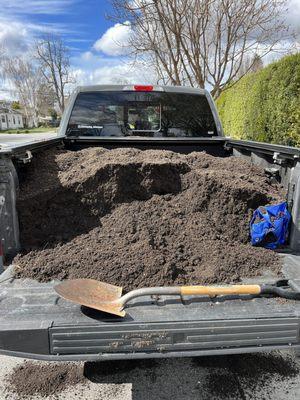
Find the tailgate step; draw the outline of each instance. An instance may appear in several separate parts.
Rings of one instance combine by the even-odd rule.
[[[172,352],[188,350],[214,349],[269,345],[284,344],[290,345],[298,343],[299,319],[295,318],[282,318],[246,319],[211,321],[191,321],[172,323],[152,323],[136,324],[132,323],[112,324],[106,324],[100,327],[90,326],[75,327],[70,326],[50,328],[50,346],[52,355],[79,354],[113,353],[154,351],[165,352]]]

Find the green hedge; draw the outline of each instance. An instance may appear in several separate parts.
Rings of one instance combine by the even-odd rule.
[[[300,53],[285,57],[277,62],[271,64],[257,72],[248,74],[235,84],[224,90],[216,102],[224,130],[225,134],[232,137],[295,146],[300,146]]]

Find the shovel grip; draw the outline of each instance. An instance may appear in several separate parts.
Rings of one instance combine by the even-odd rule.
[[[241,295],[243,294],[256,295],[261,293],[261,285],[232,285],[230,286],[185,286],[181,287],[181,295],[205,295],[209,296],[226,295]]]

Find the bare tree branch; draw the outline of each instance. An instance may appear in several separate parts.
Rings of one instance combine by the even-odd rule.
[[[132,34],[129,45],[134,56],[146,56],[159,75],[159,81],[166,82],[176,85],[189,85],[197,87],[204,87],[206,83],[211,85],[213,95],[217,97],[221,90],[238,76],[240,77],[245,58],[252,57],[256,54],[263,58],[277,46],[279,42],[291,37],[284,24],[283,17],[287,0],[111,0],[115,11],[114,18],[120,22],[129,21],[132,29]]]
[[[5,78],[11,81],[15,89],[28,121],[32,118],[34,126],[38,127],[38,122],[40,99],[40,94],[42,82],[43,80],[41,70],[32,63],[19,57],[15,57],[11,58],[6,58],[3,62],[3,71]]]
[[[67,93],[67,88],[69,84],[74,84],[75,82],[74,77],[71,75],[69,53],[67,48],[60,37],[52,35],[48,35],[36,43],[36,57],[45,80],[54,91],[57,104],[61,113],[63,113],[65,106],[65,101]]]

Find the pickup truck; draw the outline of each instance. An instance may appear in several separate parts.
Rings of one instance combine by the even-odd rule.
[[[300,302],[270,297],[232,298],[224,296],[199,302],[167,296],[154,299],[148,296],[131,301],[125,318],[115,317],[80,307],[59,297],[53,288],[57,282],[40,283],[33,280],[15,278],[13,268],[8,261],[20,251],[23,238],[19,236],[17,200],[19,179],[30,167],[31,160],[39,152],[47,152],[48,148],[63,146],[74,151],[90,146],[100,146],[110,149],[121,147],[133,147],[141,149],[165,149],[182,153],[201,151],[220,157],[231,155],[244,158],[263,168],[283,185],[287,193],[287,202],[292,215],[292,221],[289,242],[283,252],[284,259],[282,273],[288,279],[293,279],[295,285],[300,285],[300,233],[300,149],[278,145],[233,139],[224,136],[213,100],[207,91],[185,87],[103,85],[77,88],[70,100],[61,122],[57,137],[47,140],[39,140],[11,146],[0,145],[0,238],[7,265],[0,277],[0,354],[52,361],[102,360],[195,356],[255,352],[291,348],[296,351],[300,349]],[[162,106],[170,111],[189,106],[189,111],[202,120],[202,128],[197,130],[197,123],[190,127],[187,135],[183,126],[162,126]],[[274,281],[274,276],[266,274],[254,282],[261,283]],[[102,113],[102,124],[94,120],[95,111]],[[245,277],[244,282],[251,283],[255,281]]]

